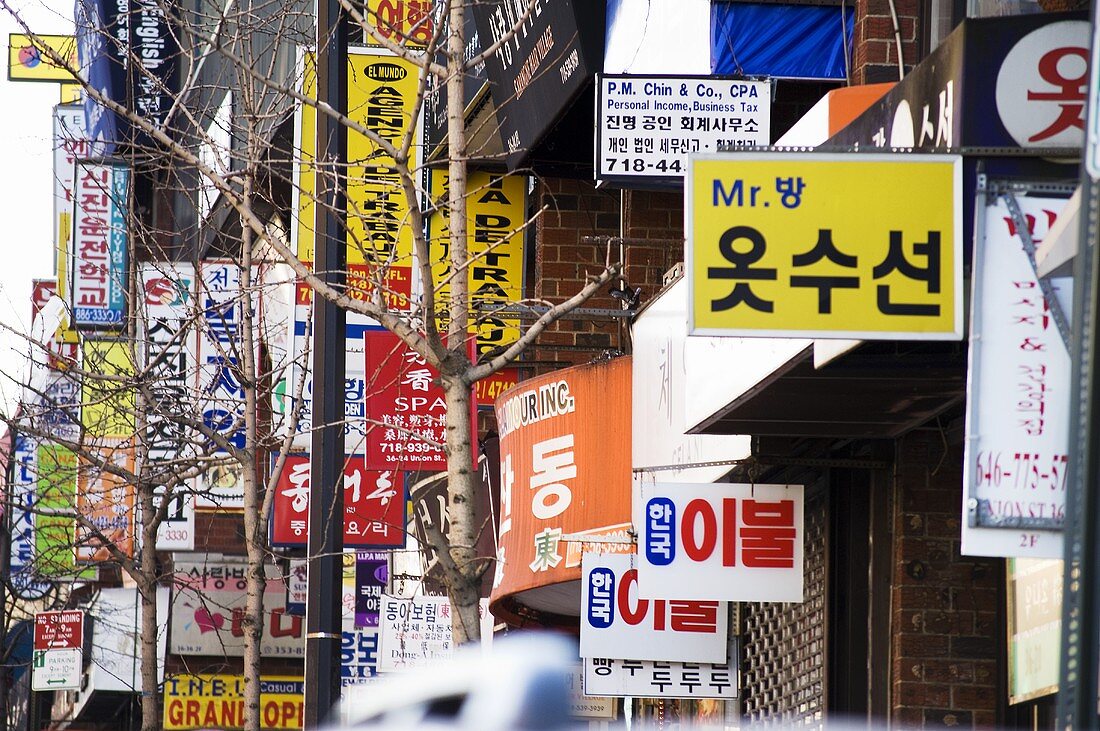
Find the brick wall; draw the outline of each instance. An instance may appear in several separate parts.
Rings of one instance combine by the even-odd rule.
[[[568,299],[585,285],[587,276],[598,274],[608,259],[608,246],[604,241],[586,241],[586,237],[620,237],[620,211],[624,210],[626,223],[622,231],[628,241],[621,253],[617,246],[610,253],[611,261],[625,260],[624,275],[631,288],[642,288],[642,303],[659,291],[662,274],[676,262],[683,260],[682,230],[683,220],[682,195],[674,193],[625,191],[621,201],[619,190],[597,190],[591,181],[547,178],[539,181],[534,195],[537,203],[548,208],[535,225],[535,258],[532,296],[555,303]],[[545,332],[528,358],[542,363],[537,372],[588,362],[607,349],[626,350],[626,323],[607,317],[594,318],[578,316],[561,320]],[[610,296],[606,288],[584,305],[591,308],[620,309],[619,301]],[[632,239],[643,239],[653,244],[636,242]]]
[[[966,727],[991,727],[997,722],[996,711],[1003,690],[998,683],[997,656],[1004,638],[998,631],[999,584],[1004,569],[1002,560],[960,557],[960,534],[962,445],[946,446],[940,432],[933,430],[914,432],[899,440],[894,517],[894,578],[892,592],[892,721],[908,728],[953,726]]]
[[[853,65],[851,83],[858,85],[894,81],[898,81],[898,50],[893,28],[889,0],[857,0],[854,33]],[[921,46],[918,40],[919,0],[894,0],[901,33],[903,56],[906,73],[920,60]]]

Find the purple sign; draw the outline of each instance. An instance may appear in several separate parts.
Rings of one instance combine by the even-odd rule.
[[[382,594],[388,584],[388,554],[384,552],[357,552],[356,561],[355,627],[377,628],[379,624],[379,613]]]

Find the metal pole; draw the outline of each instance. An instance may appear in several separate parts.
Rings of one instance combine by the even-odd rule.
[[[308,592],[306,618],[305,697],[305,728],[315,728],[325,721],[340,695],[343,504],[342,488],[345,355],[345,312],[324,297],[316,296],[314,301],[311,476],[308,547]],[[318,0],[317,11],[317,144],[314,271],[323,281],[340,290],[344,289],[346,249],[346,195],[344,181],[347,156],[347,128],[322,110],[325,105],[346,116],[347,104],[347,61],[348,21],[337,0]]]

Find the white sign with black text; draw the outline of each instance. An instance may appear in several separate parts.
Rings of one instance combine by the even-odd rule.
[[[769,145],[770,139],[771,86],[769,82],[698,76],[604,75],[599,76],[597,112],[596,179],[603,181],[641,180],[679,182],[687,169],[688,155],[695,153],[714,153],[723,148]]]
[[[689,698],[736,699],[739,687],[737,666],[738,652],[736,639],[731,638],[729,656],[726,663],[702,663],[668,662],[590,658],[584,660],[584,695],[615,697]]]

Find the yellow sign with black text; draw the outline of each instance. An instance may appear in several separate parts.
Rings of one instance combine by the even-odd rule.
[[[692,158],[686,188],[687,266],[690,290],[689,328],[692,334],[742,336],[848,338],[875,340],[959,340],[963,329],[961,157],[941,155],[750,153]]]
[[[520,325],[518,318],[495,314],[493,310],[516,302],[523,298],[524,252],[527,178],[519,175],[503,176],[480,172],[470,172],[468,178],[466,201],[468,260],[457,264],[465,267],[473,314],[469,331],[477,335],[478,355],[516,341],[519,337]],[[449,221],[447,204],[448,178],[444,171],[431,171],[431,197],[442,207],[429,217],[429,245],[438,327],[444,331],[448,322],[449,296],[456,266],[451,260]]]
[[[164,709],[163,728],[167,731],[181,731],[193,729],[241,729],[244,725],[244,676],[227,674],[181,674],[166,677],[164,685]],[[260,720],[262,729],[301,729],[303,724],[304,681],[301,677],[283,677],[265,676],[260,678]]]
[[[347,262],[349,295],[366,300],[380,288],[385,295],[385,304],[392,309],[406,309],[410,306],[414,222],[408,192],[417,180],[418,144],[411,144],[406,161],[399,166],[383,145],[354,128],[349,128],[347,147]],[[414,62],[378,51],[348,51],[348,106],[350,119],[399,150],[408,129],[416,127],[419,68]],[[307,263],[313,261],[315,208],[317,189],[315,158],[317,113],[314,105],[302,104],[297,122],[297,141],[303,157],[295,173],[298,221],[295,234],[298,257]],[[315,100],[317,94],[314,55],[306,53],[303,94]]]

